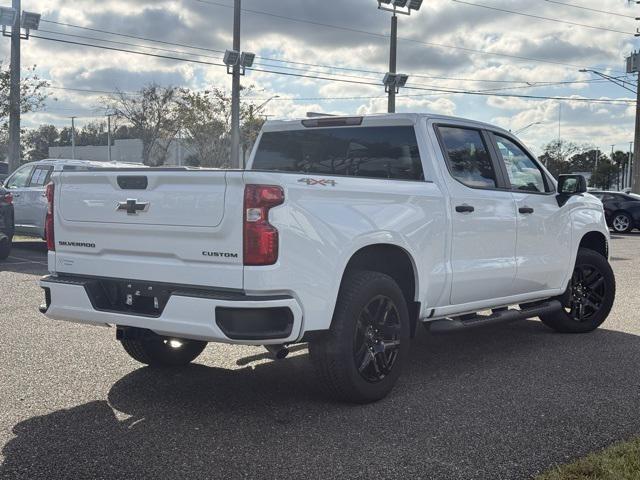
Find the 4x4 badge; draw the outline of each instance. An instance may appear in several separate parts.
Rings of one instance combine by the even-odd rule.
[[[315,185],[328,186],[336,186],[337,182],[334,180],[324,179],[302,178],[297,181],[301,183],[305,183],[309,186]]]
[[[122,202],[118,202],[116,210],[119,211],[126,211],[128,215],[134,215],[140,212],[146,212],[149,208],[149,202],[139,202],[135,199],[128,199]]]

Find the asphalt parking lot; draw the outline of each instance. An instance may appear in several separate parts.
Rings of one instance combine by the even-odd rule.
[[[9,261],[0,264],[0,478],[45,479],[66,478],[361,478],[524,479],[555,465],[640,433],[640,301],[638,297],[640,233],[612,239],[613,263],[619,286],[614,312],[604,327],[594,334],[571,336],[555,334],[535,320],[437,338],[420,329],[412,350],[412,362],[392,395],[375,405],[354,406],[331,403],[318,394],[304,348],[280,363],[269,360],[261,348],[210,345],[194,366],[183,369],[156,372],[131,360],[115,340],[115,331],[46,320],[36,309],[43,299],[36,279],[46,273],[46,253],[41,243],[27,242],[15,248]]]

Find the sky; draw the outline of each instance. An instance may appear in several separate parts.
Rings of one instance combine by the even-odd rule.
[[[622,0],[425,0],[420,11],[399,18],[398,70],[411,76],[397,100],[397,112],[429,112],[458,116],[488,122],[516,132],[534,123],[518,136],[538,155],[547,142],[560,138],[610,151],[612,146],[627,151],[633,136],[635,106],[626,100],[635,98],[634,93],[581,69],[588,68],[630,81],[635,90],[635,77],[625,75],[625,59],[637,45],[635,16],[640,16],[640,5]],[[144,0],[22,0],[22,9],[43,14],[39,31],[22,44],[22,69],[35,64],[37,74],[51,82],[46,110],[25,115],[22,122],[27,129],[45,123],[68,126],[72,115],[78,116],[76,126],[105,118],[99,99],[112,90],[134,92],[149,82],[198,89],[215,87],[230,90],[231,78],[221,64],[222,52],[232,45],[233,0],[148,1]],[[390,14],[377,8],[377,0],[242,0],[242,50],[257,53],[256,64],[242,79],[243,95],[258,105],[277,94],[260,112],[272,118],[304,117],[307,111],[341,114],[385,113],[387,102],[381,80],[388,69]],[[60,42],[52,39],[111,47],[204,62],[187,62]],[[9,39],[0,42],[0,56],[9,63]],[[533,99],[522,96],[569,97],[575,100]],[[605,101],[578,101],[582,98]]]

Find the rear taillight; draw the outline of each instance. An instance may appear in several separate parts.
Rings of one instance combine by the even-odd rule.
[[[11,193],[7,193],[0,197],[0,203],[5,203],[11,205],[13,204],[13,196]]]
[[[279,238],[277,229],[269,223],[269,210],[274,207],[280,205],[284,202],[284,193],[282,188],[278,186],[262,185],[246,185],[244,197],[244,265],[255,266],[271,265],[277,262],[278,256]]]
[[[52,182],[46,185],[45,194],[47,201],[47,210],[45,222],[45,236],[47,244],[48,251],[55,251],[54,224],[53,218],[54,204],[54,198],[55,186]]]

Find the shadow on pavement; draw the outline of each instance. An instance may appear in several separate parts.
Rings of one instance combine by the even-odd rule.
[[[640,372],[640,337],[604,329],[589,335],[561,335],[552,333],[538,322],[531,321],[438,338],[421,331],[414,342],[411,360],[400,383],[390,397],[374,405],[356,406],[332,403],[319,394],[305,353],[290,359],[230,370],[200,365],[165,372],[142,367],[121,378],[109,389],[108,401],[95,401],[24,421],[13,428],[14,438],[4,447],[1,478],[466,478],[522,478],[640,432]]]
[[[47,262],[47,247],[45,242],[41,241],[16,241],[13,245],[9,258],[5,260],[0,260],[0,272],[8,272],[21,273],[35,275],[45,275],[48,273]]]

